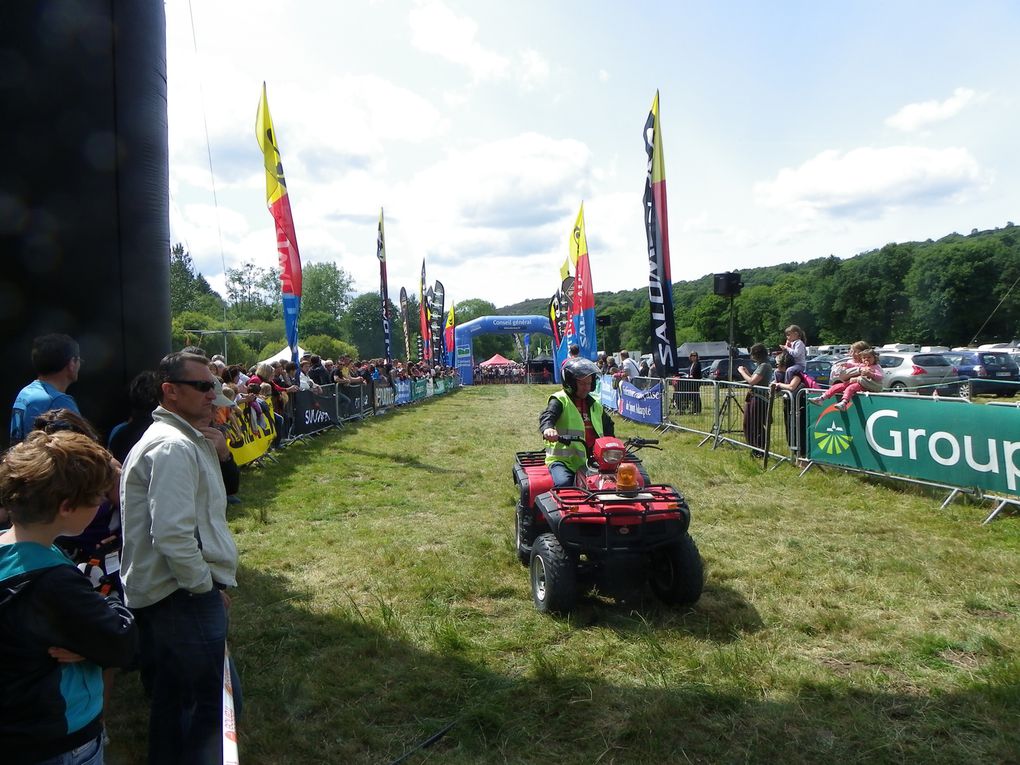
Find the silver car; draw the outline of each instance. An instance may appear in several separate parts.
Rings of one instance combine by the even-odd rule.
[[[940,395],[959,395],[960,379],[956,368],[945,355],[938,353],[886,352],[880,355],[879,363],[883,371],[883,390],[897,392],[915,392],[925,395],[930,395],[937,390]]]

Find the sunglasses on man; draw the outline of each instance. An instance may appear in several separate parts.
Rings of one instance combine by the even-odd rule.
[[[212,381],[204,380],[185,380],[173,379],[166,381],[171,383],[187,385],[202,393],[206,393],[213,390],[216,384]]]

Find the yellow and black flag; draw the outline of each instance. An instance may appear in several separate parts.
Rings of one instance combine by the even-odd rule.
[[[647,176],[644,195],[645,220],[650,274],[649,281],[650,319],[655,364],[663,376],[672,375],[677,371],[676,345],[670,268],[665,173],[659,117],[659,94],[657,90],[644,129],[644,138],[647,156]]]

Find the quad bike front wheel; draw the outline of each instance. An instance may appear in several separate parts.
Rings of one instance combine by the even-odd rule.
[[[530,577],[533,600],[537,610],[543,613],[562,613],[569,612],[577,601],[576,563],[564,550],[554,535],[549,532],[538,537],[533,544],[530,563]]]
[[[688,605],[697,602],[703,592],[704,580],[703,564],[696,545],[690,534],[685,534],[683,538],[678,542],[659,549],[653,554],[650,573],[650,585],[656,596],[666,603],[671,604]]]

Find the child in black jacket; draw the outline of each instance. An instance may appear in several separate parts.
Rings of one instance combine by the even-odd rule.
[[[0,504],[9,512],[13,526],[0,536],[0,688],[0,749],[5,763],[36,763],[73,750],[80,761],[102,762],[102,667],[131,664],[137,647],[137,636],[131,612],[114,600],[104,598],[53,543],[57,536],[82,534],[117,476],[109,453],[85,436],[72,432],[34,433],[6,453],[0,466]]]

